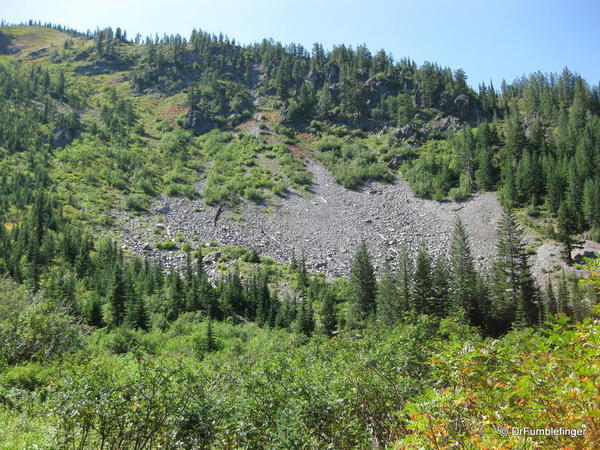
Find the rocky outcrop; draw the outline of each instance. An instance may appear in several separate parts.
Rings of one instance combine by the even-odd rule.
[[[435,119],[427,123],[419,129],[419,133],[424,136],[427,136],[431,134],[435,134],[442,137],[446,137],[453,132],[460,130],[465,124],[459,118],[452,116],[447,116]]]
[[[325,70],[325,79],[327,83],[331,85],[332,84],[338,83],[339,80],[340,70],[339,66],[334,62],[328,64]]]
[[[190,110],[185,114],[184,119],[184,126],[194,132],[194,134],[199,135],[203,134],[213,129],[218,127],[218,124],[214,121],[207,118],[205,114],[201,111],[197,110]]]

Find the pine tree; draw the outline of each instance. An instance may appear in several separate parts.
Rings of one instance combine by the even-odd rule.
[[[406,247],[402,246],[399,253],[397,272],[396,274],[397,280],[398,304],[398,314],[399,316],[410,309],[413,277],[413,262]]]
[[[545,313],[545,317],[551,317],[558,313],[559,311],[558,307],[558,303],[551,280],[548,277],[546,289],[544,293],[545,303],[544,301]]]
[[[322,299],[322,305],[320,313],[320,319],[322,330],[325,335],[330,336],[334,333],[337,325],[336,302],[335,294],[331,290],[326,288],[324,291]]]
[[[124,320],[126,306],[128,303],[128,290],[127,285],[124,279],[121,267],[117,267],[114,272],[112,285],[107,301],[110,308],[110,321],[105,320],[105,322],[109,322],[111,326],[116,327],[122,324]]]
[[[369,256],[366,242],[362,241],[357,250],[352,264],[350,276],[351,301],[353,308],[354,319],[363,320],[375,312],[376,304],[376,281],[374,269]]]
[[[412,295],[411,297],[413,309],[419,314],[424,314],[428,312],[428,308],[434,297],[432,278],[432,268],[431,259],[424,246],[422,245],[417,255],[414,274]]]
[[[297,316],[295,321],[293,325],[293,330],[298,333],[305,334],[303,335],[309,336],[313,333],[315,324],[314,318],[314,314],[311,302],[307,298],[303,298],[300,303]]]
[[[378,285],[376,299],[376,308],[378,320],[385,325],[393,325],[398,322],[400,309],[399,304],[399,295],[397,289],[397,281],[389,262],[386,258],[382,269]]]
[[[488,191],[494,188],[496,181],[496,175],[493,163],[493,152],[487,147],[479,151],[477,159],[478,166],[475,172],[475,179],[479,188],[484,191]]]
[[[500,333],[505,331],[515,319],[523,320],[527,326],[535,324],[539,318],[537,289],[532,276],[522,240],[522,234],[514,215],[510,210],[505,210],[498,226],[499,239],[498,244],[498,255],[493,267],[494,273],[494,284],[493,313],[494,317],[493,334]]]
[[[480,303],[481,299],[477,292],[478,276],[474,264],[470,245],[465,227],[461,219],[457,218],[454,225],[450,249],[450,290],[453,303],[464,310],[470,323],[475,326],[483,326],[483,312]]]
[[[589,178],[585,181],[583,191],[582,208],[585,220],[590,228],[600,227],[600,176],[596,176],[596,179]]]
[[[558,212],[558,238],[565,245],[564,254],[565,260],[570,263],[572,261],[571,257],[572,245],[572,234],[576,231],[577,227],[576,223],[577,220],[575,208],[570,200],[564,200],[561,205]]]
[[[329,86],[326,82],[319,93],[319,95],[316,110],[319,117],[323,119],[329,119],[334,105],[332,97]]]
[[[147,315],[143,297],[137,295],[132,299],[131,299],[127,307],[124,322],[130,328],[146,330],[148,328],[149,320]]]
[[[308,274],[304,252],[302,252],[301,258],[299,264],[297,274],[297,286],[299,290],[303,291],[308,286],[309,282]]]
[[[217,343],[215,338],[212,324],[212,320],[209,318],[206,322],[206,330],[204,338],[204,350],[207,352],[212,352],[218,349]]]
[[[569,294],[567,283],[566,275],[564,271],[562,271],[559,281],[557,295],[557,312],[571,316],[571,312]]]
[[[432,279],[433,283],[433,293],[432,300],[429,306],[429,313],[439,318],[446,317],[451,310],[449,282],[448,277],[448,261],[443,257],[438,257],[433,267],[433,275]]]

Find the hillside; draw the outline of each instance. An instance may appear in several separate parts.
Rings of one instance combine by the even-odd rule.
[[[530,99],[527,84],[537,82],[536,76],[496,93],[493,87],[482,86],[477,94],[467,86],[465,73],[428,65],[418,68],[407,58],[395,64],[383,51],[372,57],[366,48],[349,49],[342,46],[327,54],[316,44],[312,54],[294,45],[286,47],[267,41],[243,48],[226,38],[195,31],[189,42],[178,36],[169,36],[138,46],[103,31],[93,39],[43,27],[9,27],[3,30],[5,60],[30,61],[64,74],[66,81],[87,98],[85,104],[54,106],[56,116],[69,109],[79,116],[68,128],[58,125],[43,139],[57,148],[54,182],[58,193],[73,202],[69,211],[75,218],[102,230],[112,222],[113,211],[123,208],[143,211],[160,207],[154,196],[200,198],[201,202],[237,219],[240,208],[288,210],[289,195],[312,199],[312,174],[305,165],[327,167],[336,182],[349,189],[370,191],[370,181],[390,182],[399,175],[408,180],[414,193],[421,197],[443,200],[447,195],[470,206],[469,193],[499,187],[504,196],[516,188],[518,198],[506,201],[532,205],[523,219],[532,234],[529,246],[534,247],[546,242],[552,249],[532,261],[538,275],[562,266],[559,247],[546,239],[556,237],[550,217],[558,212],[560,199],[552,200],[536,186],[504,186],[502,152],[487,155],[480,147],[496,153],[509,120],[492,122],[494,127],[476,131],[476,138],[460,135],[446,139],[450,134],[483,121],[508,115],[512,108],[520,108],[525,134],[514,139],[541,139],[530,134],[534,125],[549,139],[549,121],[527,111]],[[405,241],[415,252],[422,239],[442,234],[440,242],[428,242],[435,254],[443,252],[450,236],[447,225],[423,234],[411,229],[411,211],[391,217],[372,234],[365,227],[352,238],[379,236],[382,242]],[[285,244],[287,251],[266,248],[267,255],[288,262],[291,250],[307,253],[312,269],[322,263],[312,250],[324,247],[331,224],[313,220],[314,235],[322,237],[312,247],[295,238]],[[570,233],[582,231],[596,221],[591,207],[597,194],[594,182],[590,182],[588,199],[572,202],[582,210],[587,203],[590,214],[582,212]],[[367,195],[354,198],[355,209],[346,220],[358,225],[378,215]],[[250,246],[255,233],[234,239],[218,229],[206,230],[200,237],[220,243]],[[494,237],[496,224],[471,206],[475,214],[465,222],[482,227],[477,234]],[[352,248],[328,249],[324,257],[343,261],[333,274],[346,275]],[[475,257],[491,264],[494,241],[482,241],[472,234]],[[433,215],[449,217],[442,204],[428,203]],[[107,104],[117,100],[124,109],[108,114]],[[117,141],[101,137],[122,126]],[[386,251],[379,242],[373,242],[379,262]],[[134,250],[149,242],[132,243],[129,235],[122,236]],[[594,249],[593,241],[584,241],[581,255]],[[588,101],[592,111],[598,108],[593,91]],[[464,146],[476,146],[470,154],[460,155]],[[121,148],[116,159],[112,147],[116,142]],[[233,139],[224,152],[216,147]],[[572,189],[582,195],[585,182]],[[406,228],[404,240],[394,231]],[[451,211],[462,209],[463,204],[448,207]],[[286,235],[285,226],[273,232]],[[179,217],[180,225],[193,218]],[[481,167],[482,156],[491,160]],[[331,215],[345,212],[331,209]],[[242,214],[242,220],[255,220]]]
[[[267,40],[243,47],[228,37],[194,30],[191,36],[129,37],[121,28],[85,32],[36,24],[0,27],[0,424],[0,447],[17,448],[349,448],[560,447],[585,448],[598,437],[598,332],[600,205],[600,91],[566,68],[560,75],[536,73],[502,86],[469,87],[465,72],[405,58],[396,61],[383,50],[373,54],[365,46],[304,49]],[[572,435],[504,438],[499,429],[523,426],[584,428],[586,441]]]

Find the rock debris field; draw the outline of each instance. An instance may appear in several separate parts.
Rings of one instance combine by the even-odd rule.
[[[181,251],[158,251],[154,244],[162,239],[154,233],[157,228],[165,231],[167,236],[173,237],[180,233],[188,239],[256,249],[262,254],[284,263],[289,262],[294,251],[297,257],[304,254],[308,268],[333,277],[348,275],[354,252],[361,240],[366,240],[375,266],[381,266],[386,256],[393,262],[403,244],[414,255],[423,243],[432,255],[448,254],[453,224],[456,217],[460,217],[467,227],[476,264],[481,267],[490,263],[496,252],[497,235],[496,225],[503,212],[494,193],[479,194],[464,202],[438,202],[415,197],[406,182],[400,179],[391,184],[373,182],[356,191],[347,189],[336,183],[328,171],[310,159],[306,166],[315,175],[310,196],[291,192],[284,198],[274,197],[267,205],[245,204],[237,214],[225,209],[218,214],[218,207],[206,206],[200,198],[194,200],[166,197],[158,198],[150,213],[137,217],[125,213],[118,218],[125,249],[161,262],[166,268],[180,267],[185,259]],[[209,265],[214,265],[215,255],[206,254],[205,258]]]

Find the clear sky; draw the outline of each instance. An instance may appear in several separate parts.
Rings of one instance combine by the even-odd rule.
[[[283,43],[297,42],[309,49],[318,41],[328,48],[335,44],[357,45],[364,43],[374,52],[382,47],[397,59],[408,55],[419,64],[428,60],[454,69],[462,68],[467,72],[470,84],[476,86],[482,81],[492,80],[497,87],[503,78],[510,82],[516,77],[539,70],[543,72],[560,72],[565,65],[594,84],[600,82],[600,0],[364,0],[358,1],[320,0],[68,0],[0,0],[0,17],[12,23],[31,19],[60,23],[83,31],[108,26],[124,28],[132,38],[135,34],[178,33],[188,37],[193,28],[216,33],[222,32],[244,44],[270,37]]]

